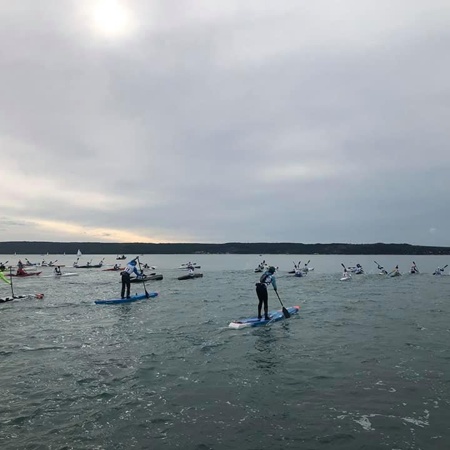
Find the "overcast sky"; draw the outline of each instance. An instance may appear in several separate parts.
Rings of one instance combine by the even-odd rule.
[[[450,246],[450,55],[450,2],[446,0],[313,0],[225,0],[0,0],[0,140],[1,150],[0,240],[102,241],[123,242],[337,242],[358,243],[391,242]]]

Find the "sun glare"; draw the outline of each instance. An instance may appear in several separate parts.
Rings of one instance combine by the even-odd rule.
[[[92,7],[91,13],[94,27],[98,33],[111,38],[123,37],[131,32],[133,28],[133,24],[132,15],[130,9],[126,7],[125,2],[117,0],[98,0]]]

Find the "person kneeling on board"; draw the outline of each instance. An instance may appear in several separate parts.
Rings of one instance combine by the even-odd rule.
[[[260,278],[259,283],[256,283],[256,293],[259,301],[258,306],[258,320],[262,318],[261,314],[262,306],[264,305],[265,320],[270,320],[268,313],[268,293],[267,288],[271,283],[274,290],[277,291],[277,286],[275,276],[273,275],[275,272],[275,267],[271,266],[263,274]]]
[[[131,274],[135,273],[137,277],[138,276],[143,276],[143,273],[139,271],[138,270],[136,266],[136,260],[134,259],[129,262],[125,268],[121,273],[122,288],[121,289],[121,298],[123,299],[125,295],[125,288],[126,290],[126,298],[130,298],[130,286],[131,288],[130,278]]]

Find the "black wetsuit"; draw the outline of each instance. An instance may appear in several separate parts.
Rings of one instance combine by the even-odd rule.
[[[268,312],[268,295],[267,286],[271,284],[273,285],[274,289],[276,289],[276,282],[275,278],[272,273],[267,271],[261,277],[259,283],[256,283],[256,293],[259,301],[258,306],[258,318],[261,318],[261,313],[263,305],[264,307],[265,319],[268,320],[269,319]]]
[[[121,298],[124,298],[125,294],[125,287],[126,289],[126,297],[130,299],[130,289],[131,285],[130,280],[130,274],[126,271],[122,271],[121,274],[122,287],[121,290]]]

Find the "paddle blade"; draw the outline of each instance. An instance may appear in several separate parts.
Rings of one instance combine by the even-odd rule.
[[[283,306],[282,310],[285,318],[290,318],[291,316],[288,310],[284,307]]]

